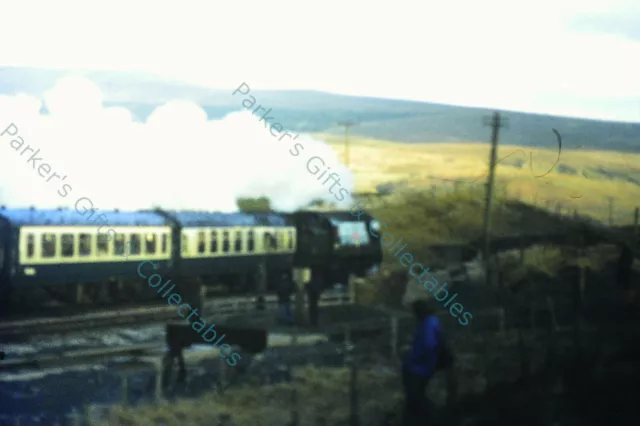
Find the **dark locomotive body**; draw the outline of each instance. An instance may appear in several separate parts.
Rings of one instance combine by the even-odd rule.
[[[107,284],[111,286],[132,285],[144,291],[146,284],[137,271],[139,263],[146,260],[155,263],[157,273],[174,278],[185,285],[215,281],[224,282],[229,293],[254,291],[257,275],[266,274],[267,282],[273,287],[283,272],[291,272],[292,268],[307,268],[323,273],[326,281],[345,283],[349,273],[363,275],[367,270],[380,264],[382,257],[380,242],[369,234],[372,218],[365,215],[359,220],[345,212],[300,211],[292,214],[270,213],[222,213],[154,210],[150,211],[104,213],[107,225],[72,209],[43,210],[2,208],[0,212],[0,298],[6,302],[12,290],[31,287],[58,288],[68,284]]]
[[[300,211],[291,215],[297,231],[299,244],[294,257],[294,266],[299,267],[308,267],[315,271],[323,271],[325,280],[328,284],[337,282],[347,284],[349,274],[363,276],[370,270],[380,265],[382,261],[382,253],[380,241],[370,235],[370,228],[375,219],[369,215],[363,214],[360,220],[346,211]]]

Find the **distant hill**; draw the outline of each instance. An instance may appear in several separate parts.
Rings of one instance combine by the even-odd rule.
[[[361,123],[350,130],[353,135],[402,142],[487,142],[490,136],[490,129],[483,125],[483,117],[493,110],[408,101],[346,96],[313,91],[251,91],[257,102],[272,110],[272,114],[288,131],[335,134],[343,132],[343,128],[336,126],[337,121],[352,120]],[[145,120],[153,109],[166,101],[180,99],[193,101],[201,105],[211,119],[224,117],[228,113],[241,109],[242,95],[232,96],[231,90],[211,89],[145,74],[104,71],[79,71],[97,84],[103,90],[106,104],[127,107],[138,120]],[[504,115],[509,118],[509,127],[501,131],[500,143],[505,144],[555,148],[556,141],[551,129],[555,128],[561,133],[567,149],[580,145],[584,148],[640,152],[640,123],[624,123],[550,116],[506,111]],[[0,67],[0,94],[25,93],[39,96],[69,71],[13,67]]]

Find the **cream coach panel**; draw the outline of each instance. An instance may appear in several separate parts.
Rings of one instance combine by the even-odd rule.
[[[182,242],[187,245],[182,250],[182,257],[194,259],[199,258],[216,258],[234,256],[242,256],[260,254],[258,238],[261,228],[253,227],[203,227],[201,228],[193,228],[183,229],[181,234]],[[254,251],[248,252],[249,234],[250,230],[254,232]],[[212,232],[217,232],[217,250],[214,252],[211,251]],[[236,235],[239,231],[242,243],[240,252],[235,250]],[[229,248],[226,253],[223,248],[226,239],[228,242]],[[204,244],[204,250],[200,250],[201,244]],[[227,232],[227,238],[224,237]]]
[[[211,237],[210,234],[213,228],[207,227],[203,227],[201,228],[194,228],[182,229],[181,234],[181,256],[184,258],[202,258],[211,257],[210,248]],[[201,242],[200,238],[201,233],[203,236],[204,251],[201,254],[198,249]]]
[[[273,232],[277,231],[278,235],[278,242],[277,253],[291,253],[295,252],[295,227],[286,227],[284,228],[275,228]],[[291,244],[291,248],[289,247]]]
[[[181,254],[182,258],[208,258],[222,256],[222,231],[227,230],[229,228],[206,227],[201,227],[199,228],[192,228],[182,229],[181,234],[181,239],[182,243]],[[212,239],[211,234],[213,231],[217,231],[217,242],[218,248],[217,252],[212,253],[211,248],[211,243]],[[202,250],[201,249],[201,245],[203,245]]]
[[[266,252],[272,254],[293,252],[295,248],[295,228],[239,227],[203,227],[201,228],[193,228],[183,229],[181,233],[182,243],[183,241],[182,257],[191,259],[204,258],[217,258],[233,256],[243,256],[262,255]],[[277,230],[279,236],[277,249],[266,250],[264,243],[264,237],[267,232],[274,238]],[[211,252],[211,232],[217,232],[217,252]],[[240,251],[235,251],[236,232],[241,234],[242,247]],[[289,248],[287,242],[289,231],[293,232],[294,240],[294,249]],[[254,247],[252,251],[248,251],[249,237],[249,231],[253,232],[253,241]],[[228,239],[229,249],[226,253],[223,248],[225,240],[225,233],[228,233]],[[204,250],[200,253],[199,246],[204,242]],[[202,237],[200,233],[205,233]]]
[[[261,253],[274,254],[293,253],[295,250],[295,227],[269,227],[267,228],[258,228],[260,229],[256,236],[257,239],[256,246]],[[271,238],[275,238],[276,244],[276,248],[268,247],[266,246],[265,235],[270,234]],[[289,248],[289,233],[293,232],[293,248]]]
[[[290,234],[291,246],[290,250],[288,247],[288,251],[292,253],[296,252],[297,246],[297,233],[295,228],[296,227],[288,228],[288,229],[291,233]]]
[[[19,252],[20,265],[72,263],[83,263],[116,262],[126,260],[150,259],[155,260],[169,260],[171,251],[171,227],[119,226],[104,227],[99,233],[95,226],[25,226],[20,229]],[[117,234],[125,235],[124,248],[124,253],[116,254],[114,250],[114,239],[108,240],[113,233],[106,233],[112,228]],[[73,253],[69,256],[62,256],[62,234],[72,234]],[[43,256],[43,237],[55,237],[55,251],[51,257]],[[131,254],[131,235],[138,235],[140,239],[140,254]],[[149,234],[155,235],[155,250],[151,253],[147,253],[146,246],[146,239]],[[80,255],[80,233],[89,235],[88,243],[83,246],[85,255]],[[100,234],[101,242],[107,246],[107,252],[98,252],[98,239]],[[163,251],[163,239],[166,239],[166,251]]]
[[[286,248],[286,252],[290,253],[294,253],[296,248],[296,231],[295,227],[290,227],[286,228],[288,243],[288,244]]]

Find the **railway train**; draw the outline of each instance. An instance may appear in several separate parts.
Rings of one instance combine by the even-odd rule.
[[[77,296],[78,287],[95,296],[100,288],[101,298],[119,302],[135,300],[148,284],[138,276],[137,265],[144,260],[154,261],[158,273],[171,278],[183,286],[216,282],[225,294],[240,294],[255,291],[260,276],[266,284],[266,291],[273,290],[282,273],[291,273],[293,268],[308,268],[314,273],[322,273],[326,283],[346,283],[349,274],[363,275],[382,261],[381,240],[372,238],[368,232],[375,220],[366,214],[357,219],[347,211],[297,211],[293,213],[229,213],[163,210],[159,208],[132,212],[115,211],[104,213],[108,224],[99,223],[74,209],[12,209],[2,206],[0,210],[0,302],[8,302],[17,290],[40,287],[56,297],[71,299],[69,288]]]

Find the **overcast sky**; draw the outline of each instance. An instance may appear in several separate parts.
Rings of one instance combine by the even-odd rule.
[[[91,0],[14,1],[2,1],[2,22],[0,26],[0,65],[145,71],[213,87],[230,88],[245,80],[252,88],[279,89],[311,89],[346,94],[407,99],[626,121],[640,121],[640,1],[594,0],[386,0],[268,0],[196,1]]]

